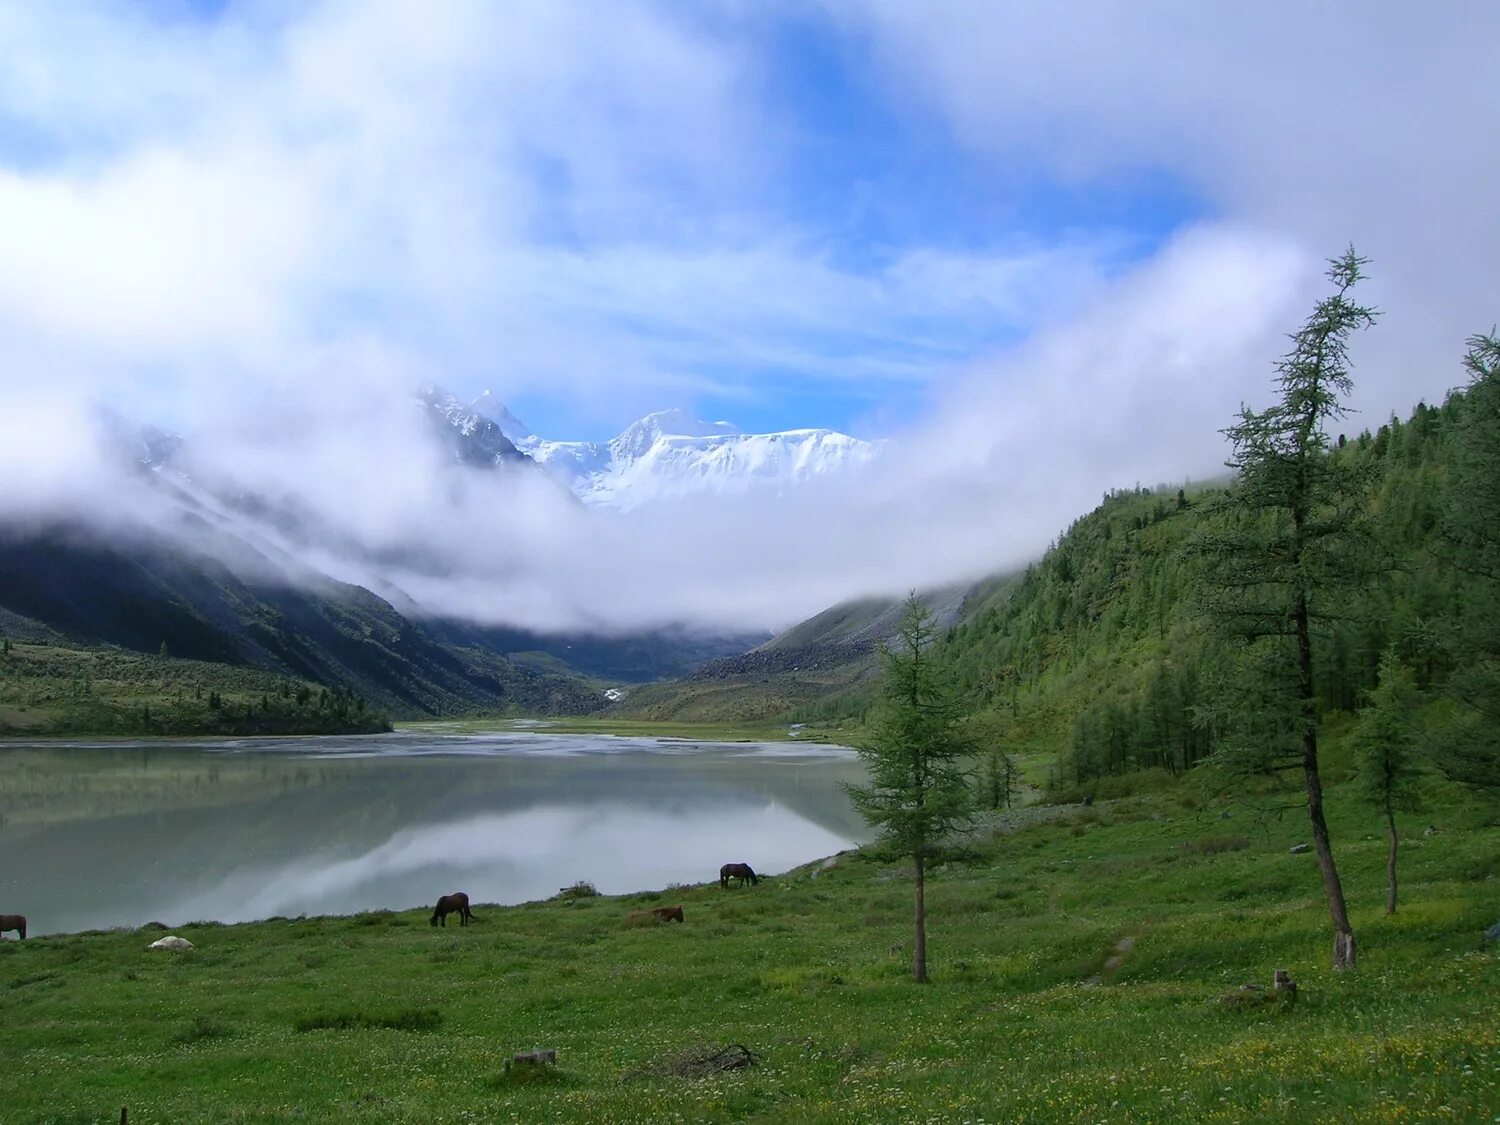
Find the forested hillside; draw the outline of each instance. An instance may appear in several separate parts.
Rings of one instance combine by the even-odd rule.
[[[600,692],[574,673],[522,666],[469,632],[407,618],[366,589],[326,579],[300,586],[264,565],[261,580],[246,579],[212,557],[192,553],[160,540],[111,541],[78,528],[0,529],[0,636],[48,646],[46,660],[0,662],[0,692],[13,703],[34,707],[52,703],[51,680],[77,678],[61,668],[84,667],[115,650],[223,666],[207,680],[197,673],[166,678],[190,683],[235,682],[236,671],[257,671],[265,682],[245,689],[254,700],[286,678],[368,701],[370,709],[397,717],[469,714],[587,712],[604,702]],[[132,674],[110,679],[127,710],[101,727],[67,725],[66,716],[105,718],[103,710],[68,706],[44,724],[57,732],[119,730],[125,718],[158,701],[160,675],[139,661],[113,661]],[[205,715],[212,722],[173,726],[174,731],[223,729],[222,715]],[[325,729],[311,712],[300,715],[309,731]],[[151,722],[131,729],[157,729]]]
[[[984,721],[983,730],[1009,744],[1057,752],[1054,783],[1079,783],[1144,767],[1180,772],[1212,753],[1217,737],[1209,697],[1229,655],[1204,630],[1202,596],[1205,572],[1215,561],[1193,548],[1215,528],[1226,489],[1112,492],[1094,512],[1075,523],[1013,589],[1000,589],[947,635],[941,649],[970,712]],[[1320,713],[1353,712],[1363,704],[1387,648],[1411,670],[1419,689],[1441,702],[1461,687],[1472,702],[1484,702],[1484,668],[1493,668],[1494,570],[1486,560],[1482,533],[1476,539],[1474,487],[1493,482],[1474,461],[1494,439],[1493,385],[1452,393],[1443,406],[1417,405],[1411,416],[1353,436],[1339,435],[1330,456],[1341,459],[1367,484],[1360,515],[1364,591],[1319,623],[1313,652]],[[1453,716],[1460,725],[1473,709],[1459,707]]]
[[[979,743],[1050,759],[1053,788],[1086,788],[1101,778],[1146,768],[1178,773],[1205,759],[1216,748],[1215,685],[1230,674],[1231,653],[1205,629],[1204,579],[1216,562],[1202,547],[1219,525],[1230,485],[1115,490],[1092,512],[1070,525],[1041,559],[1020,574],[989,579],[964,592],[939,647]],[[1376,428],[1334,435],[1330,452],[1363,484],[1356,511],[1363,589],[1316,626],[1313,650],[1318,707],[1324,717],[1352,713],[1365,703],[1387,649],[1410,671],[1442,730],[1451,770],[1493,771],[1493,758],[1475,741],[1500,720],[1496,689],[1500,508],[1500,397],[1492,338],[1475,338],[1468,363],[1471,385]],[[824,612],[765,646],[755,668],[744,658],[719,665],[734,675],[707,676],[724,707],[752,697],[763,718],[780,703],[788,720],[863,726],[874,699],[874,637],[867,625],[881,619],[885,603],[861,603]],[[654,688],[651,705],[664,710],[686,697],[701,706],[706,686],[698,682],[678,692]],[[862,643],[849,644],[852,620]]]

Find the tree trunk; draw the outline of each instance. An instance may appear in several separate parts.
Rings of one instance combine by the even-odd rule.
[[[914,919],[915,926],[913,971],[915,983],[927,983],[925,919],[925,882],[924,857],[919,851],[915,856],[915,896]]]
[[[1356,959],[1356,946],[1323,812],[1314,707],[1315,703],[1308,607],[1305,595],[1299,593],[1295,608],[1296,637],[1299,657],[1303,758],[1305,782],[1314,847],[1323,881],[1334,931],[1333,966],[1336,970],[1353,967]]]
[[[1387,880],[1387,900],[1386,911],[1387,915],[1395,915],[1397,908],[1397,864],[1398,836],[1390,800],[1388,795],[1385,805],[1388,835]]]

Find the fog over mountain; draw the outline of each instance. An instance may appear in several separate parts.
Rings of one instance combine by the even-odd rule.
[[[624,631],[677,622],[718,629],[776,626],[845,598],[976,576],[1021,562],[1058,531],[1059,511],[1082,511],[1104,489],[1123,481],[1179,478],[1186,448],[1211,471],[1218,450],[1214,431],[1177,432],[1182,416],[1229,415],[1235,382],[1200,378],[1204,370],[1260,377],[1264,350],[1276,347],[1278,303],[1290,301],[1300,261],[1293,253],[1257,254],[1242,240],[1203,232],[1115,290],[1089,323],[1043,338],[1016,359],[1003,396],[996,394],[990,368],[973,372],[958,403],[893,434],[883,455],[847,472],[809,478],[794,489],[688,494],[621,512],[583,506],[544,472],[528,472],[497,432],[498,472],[453,447],[432,418],[474,426],[439,399],[414,399],[410,392],[363,393],[330,370],[315,394],[284,395],[208,419],[157,474],[129,474],[89,413],[53,396],[31,403],[32,421],[6,449],[7,468],[31,474],[31,487],[6,492],[6,516],[40,519],[59,513],[122,530],[147,525],[193,542],[196,523],[182,520],[172,492],[184,488],[241,534],[267,539],[314,571],[377,590],[393,585],[429,612],[538,629]],[[1219,272],[1216,300],[1186,297],[1206,268]],[[295,533],[254,513],[263,509],[294,516]],[[223,498],[248,494],[258,499],[250,513],[223,505]],[[1176,307],[1170,324],[1159,316],[1167,303]]]
[[[113,535],[164,535],[203,545],[205,520],[292,558],[286,572],[398,591],[428,612],[539,629],[764,628],[792,621],[845,598],[964,580],[1025,562],[1109,488],[1217,475],[1234,411],[1267,400],[1271,363],[1323,288],[1322,261],[1352,243],[1373,261],[1362,297],[1386,313],[1354,346],[1358,430],[1458,384],[1462,339],[1500,317],[1492,129],[1500,88],[1487,52],[1500,30],[1494,5],[1459,3],[1413,17],[1404,5],[1332,4],[1290,19],[1270,5],[1221,17],[1160,6],[1084,5],[1063,25],[988,4],[685,7],[456,4],[444,12],[383,0],[162,11],[80,3],[63,19],[23,5],[0,7],[0,39],[21,65],[0,72],[0,520],[28,525],[83,521]],[[474,465],[434,421],[446,405],[412,400],[412,386],[445,387],[465,411],[487,386],[510,413],[478,405],[474,432],[510,465]],[[160,469],[134,470],[99,409],[186,439]]]

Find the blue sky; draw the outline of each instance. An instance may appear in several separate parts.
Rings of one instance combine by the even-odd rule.
[[[607,438],[644,411],[679,406],[756,431],[818,425],[874,436],[926,410],[937,384],[975,358],[1027,338],[1042,315],[1054,316],[1154,253],[1182,226],[1214,214],[1211,204],[1174,169],[1137,158],[1064,177],[1022,152],[987,153],[959,136],[950,113],[888,80],[874,38],[816,6],[621,5],[603,22],[595,9],[519,5],[508,20],[473,4],[452,7],[455,39],[433,31],[443,18],[406,5],[284,5],[163,0],[134,8],[80,5],[72,21],[47,22],[12,8],[9,32],[37,63],[0,90],[0,167],[34,190],[72,193],[74,205],[151,159],[180,158],[156,190],[209,195],[196,219],[220,228],[277,224],[276,207],[313,225],[353,227],[302,253],[306,229],[274,230],[269,276],[249,278],[253,299],[295,304],[285,348],[225,339],[219,353],[110,340],[113,393],[182,426],[195,421],[177,388],[229,370],[268,380],[319,351],[377,338],[400,363],[465,395],[492,388],[541,434]],[[192,269],[256,272],[263,247],[224,240],[231,262],[188,261],[187,277],[153,276],[177,316],[194,316]],[[383,62],[411,20],[434,38],[429,55]],[[106,274],[101,289],[140,291],[127,261],[77,264]],[[630,293],[629,261],[667,277],[655,299]],[[203,243],[168,214],[153,217],[166,240]],[[267,213],[214,193],[267,191]],[[443,253],[457,257],[450,278],[413,280],[414,272],[441,269]],[[493,54],[460,37],[517,39]],[[352,175],[366,176],[351,207],[339,195]],[[305,167],[312,199],[298,198],[297,177]],[[385,116],[412,114],[383,138]],[[325,74],[307,70],[320,50],[329,58]],[[684,286],[705,306],[672,301]],[[192,182],[242,176],[240,185]],[[562,56],[587,38],[579,60]]]
[[[725,201],[664,184],[662,201],[682,226],[731,224],[746,217],[764,227],[795,232],[803,244],[849,275],[878,283],[884,268],[907,252],[934,251],[985,257],[1082,242],[1108,248],[1097,263],[1107,278],[1154,254],[1174,231],[1209,214],[1206,202],[1169,170],[1143,165],[1110,168],[1078,182],[1063,182],[1032,162],[999,160],[961,144],[944,116],[931,107],[901,102],[876,79],[866,43],[846,35],[813,8],[787,18],[759,20],[749,37],[754,53],[751,96],[758,98],[765,120],[754,138],[766,170],[755,197]],[[922,411],[929,389],[926,379],[861,379],[861,365],[886,360],[923,369],[931,377],[1026,336],[1033,325],[975,302],[964,314],[926,318],[883,340],[846,331],[799,334],[798,342],[849,373],[836,381],[811,377],[793,361],[739,360],[731,349],[699,370],[735,388],[733,393],[699,393],[680,403],[707,418],[730,420],[753,432],[817,425],[873,437]],[[542,433],[597,438],[612,433],[609,418],[580,419],[569,402],[541,392],[512,395],[513,409]],[[534,173],[560,196],[538,224],[538,237],[588,247],[569,221],[565,179],[545,164]]]

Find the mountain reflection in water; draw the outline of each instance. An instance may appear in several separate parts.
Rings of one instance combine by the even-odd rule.
[[[863,778],[862,766],[848,750],[799,744],[728,744],[525,734],[455,737],[400,734],[356,739],[213,741],[170,745],[8,745],[0,749],[0,909],[28,914],[34,933],[205,919],[227,921],[426,905],[450,890],[464,889],[475,902],[511,903],[548,897],[567,884],[586,879],[608,894],[713,879],[721,862],[742,860],[773,873],[870,838],[839,784]]]

